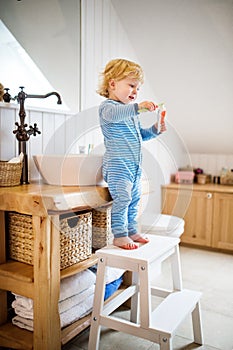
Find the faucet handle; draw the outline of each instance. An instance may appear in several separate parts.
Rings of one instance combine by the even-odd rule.
[[[8,91],[11,89],[8,88],[4,88],[5,92],[6,91],[3,96],[3,98],[4,102],[5,102],[9,103],[11,100],[11,96]]]
[[[28,134],[31,135],[36,136],[37,132],[39,134],[41,134],[41,130],[40,132],[39,130],[36,123],[34,123],[34,127],[30,126],[29,127]]]

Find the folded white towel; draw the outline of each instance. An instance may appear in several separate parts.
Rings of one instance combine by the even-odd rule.
[[[77,294],[66,299],[58,303],[59,311],[60,315],[68,311],[77,305],[84,302],[88,297],[94,294],[95,286],[96,285],[92,285],[92,286],[81,293]],[[34,314],[33,313],[33,300],[20,296],[16,296],[16,298],[12,303],[12,307],[13,307],[16,314],[21,317],[29,319],[33,319]],[[30,305],[30,309],[25,307],[24,299],[26,299],[28,305]]]
[[[87,298],[94,295],[95,287],[95,285],[92,285],[91,287],[85,290],[81,293],[75,295],[71,297],[59,302],[58,307],[59,305],[59,311],[60,315],[61,315],[66,312],[75,307],[75,306],[85,302]],[[93,304],[93,302],[91,306],[92,308]]]
[[[12,307],[15,308],[19,308],[24,310],[28,312],[34,311],[33,310],[33,300],[29,298],[16,294],[12,293],[15,295],[15,299],[12,303]]]
[[[33,320],[24,318],[20,316],[15,316],[12,320],[12,324],[24,329],[31,331],[33,331]]]
[[[14,307],[14,312],[21,317],[29,319],[33,319],[33,308],[32,310],[28,310],[26,309],[21,305],[22,306],[18,305],[17,304],[17,300],[15,300],[12,304],[13,309]]]
[[[94,298],[94,292],[93,294],[89,295],[85,300],[77,305],[66,311],[61,314],[60,315],[61,328],[62,328],[70,324],[87,315],[92,311]],[[18,315],[12,319],[12,323],[17,326],[28,330],[33,331],[33,319],[29,319]]]
[[[62,328],[74,322],[90,313],[93,307],[95,284],[97,275],[88,269],[74,275],[66,278],[61,281],[60,290],[60,296],[58,305],[61,323]],[[16,299],[13,301],[12,305],[17,315],[12,319],[12,323],[17,326],[26,329],[33,331],[33,300],[19,295],[15,294]],[[125,270],[111,267],[107,267],[105,275],[105,283],[108,284],[121,277]]]
[[[65,278],[61,281],[60,290],[60,296],[59,300],[61,301],[64,300],[85,290],[92,286],[96,281],[96,276],[93,272],[88,269],[87,270],[81,271],[81,272],[70,277]]]
[[[24,155],[22,151],[20,154],[20,155],[9,160],[8,163],[19,163],[23,161]]]
[[[70,309],[64,312],[60,315],[61,325],[62,328],[69,325],[70,324],[87,315],[92,311],[93,307],[94,297],[94,292],[93,294],[88,296],[83,302],[76,305]]]
[[[96,281],[96,277],[95,273],[94,273],[88,269],[81,272],[70,277],[65,278],[61,281],[60,290],[60,294],[59,301],[63,301],[64,300],[80,293],[81,293],[94,285]],[[29,311],[33,310],[33,300],[16,294],[14,294],[16,298],[16,303],[14,302],[14,306],[12,305],[14,308],[17,304],[17,307],[22,306],[25,310]]]

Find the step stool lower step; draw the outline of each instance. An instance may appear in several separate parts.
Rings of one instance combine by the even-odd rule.
[[[197,343],[202,344],[202,339],[200,325],[200,316],[199,301],[201,296],[200,292],[189,290],[184,289],[180,291],[176,291],[172,293],[162,301],[160,305],[152,312],[151,319],[151,328],[172,337],[177,328],[182,322],[186,316],[192,313],[193,321],[194,338]]]

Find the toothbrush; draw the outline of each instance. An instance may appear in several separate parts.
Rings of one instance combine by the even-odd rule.
[[[159,134],[161,131],[161,124],[165,123],[164,122],[164,119],[166,115],[166,109],[164,103],[165,102],[162,102],[156,105],[157,121],[157,130]],[[140,113],[147,112],[148,110],[147,108],[143,108],[137,111]]]
[[[149,110],[146,108],[141,108],[143,109],[139,109],[138,112],[141,113],[146,112]],[[164,104],[164,103],[165,102],[160,103],[156,105],[156,110],[158,107],[162,107]]]

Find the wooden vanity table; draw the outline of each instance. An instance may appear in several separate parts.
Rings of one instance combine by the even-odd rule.
[[[111,200],[107,187],[62,187],[34,183],[26,185],[11,187],[0,187],[0,303],[0,347],[25,350],[58,350],[67,342],[90,324],[90,315],[61,330],[58,306],[60,287],[60,280],[77,273],[93,265],[98,261],[94,254],[88,259],[60,271],[60,248],[59,225],[59,215],[66,212],[77,211],[100,207]],[[7,259],[5,223],[5,214],[8,210],[32,216],[34,239],[34,266]],[[7,291],[33,299],[34,305],[34,333],[14,326],[8,318],[7,309]]]

